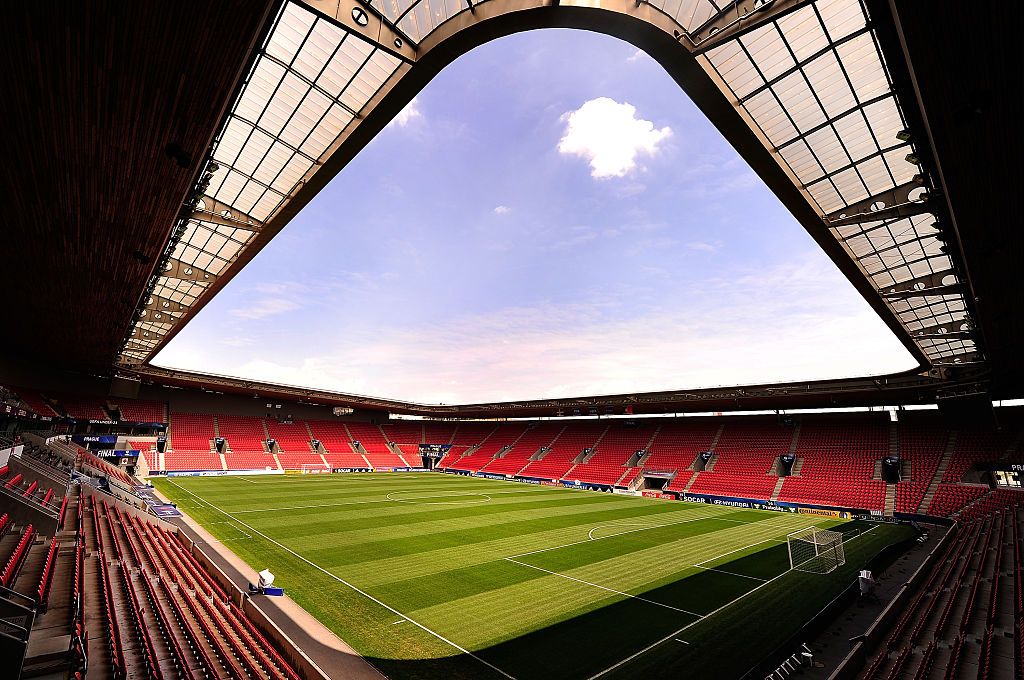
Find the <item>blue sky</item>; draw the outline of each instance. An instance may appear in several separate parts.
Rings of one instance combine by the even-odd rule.
[[[555,29],[514,35],[479,47],[447,68],[155,358],[155,364],[434,404],[597,394],[879,374],[913,367],[912,358],[799,225],[658,65],[631,45],[600,34]]]

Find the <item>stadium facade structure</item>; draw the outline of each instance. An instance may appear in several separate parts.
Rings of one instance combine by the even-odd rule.
[[[360,456],[371,468],[406,459],[409,430],[389,421],[389,414],[423,415],[437,432],[452,427],[447,471],[572,484],[585,471],[599,488],[662,484],[660,493],[768,505],[837,506],[844,490],[872,499],[851,508],[874,514],[926,513],[960,520],[883,621],[850,652],[863,677],[949,677],[945,667],[986,677],[1020,677],[1024,626],[1019,508],[1021,492],[992,488],[991,464],[1019,465],[1024,432],[1013,410],[991,410],[992,400],[1022,397],[1020,262],[1021,167],[1019,5],[984,11],[969,3],[946,3],[939,9],[896,0],[527,0],[350,2],[301,0],[251,2],[121,3],[104,0],[72,7],[26,2],[8,16],[5,56],[5,288],[9,327],[0,339],[1,421],[69,433],[110,433],[169,473],[167,451],[153,459],[156,431],[169,430],[172,461],[182,438],[206,459],[194,469],[224,473],[237,466],[276,462],[308,444],[308,456]],[[163,369],[148,361],[446,65],[479,44],[511,33],[549,27],[581,28],[625,38],[659,62],[799,221],[919,362],[902,374],[857,379],[450,406],[421,404]],[[139,643],[127,653],[143,667],[163,651],[213,668],[222,657],[228,677],[315,677],[301,654],[258,610],[232,607],[245,599],[233,580],[173,527],[139,510],[145,491],[125,472],[76,447],[25,435],[30,444],[1,469],[4,612],[25,617],[5,630],[5,658],[26,657],[30,630],[68,628],[54,658],[72,677],[117,675],[119,630]],[[937,403],[944,411],[890,423],[871,414],[839,419],[813,414],[788,423],[742,418],[651,420],[652,438],[604,471],[595,461],[637,439],[611,424],[560,420],[533,425],[493,424],[483,433],[465,419],[645,414]],[[880,481],[876,466],[895,451],[910,465],[902,482]],[[151,626],[139,618],[143,601],[165,617]],[[795,474],[777,475],[783,452],[794,456]],[[507,444],[490,452],[485,448],[500,426]],[[317,420],[343,425],[336,439]],[[88,663],[85,631],[95,633]],[[272,430],[279,450],[264,450]],[[673,439],[659,451],[660,429]],[[987,591],[984,615],[974,601]]]
[[[1021,185],[1014,144],[1011,95],[984,62],[1014,63],[998,56],[1009,42],[993,39],[1014,24],[962,8],[942,13],[919,12],[884,0],[614,2],[529,1],[344,3],[308,1],[239,7],[223,3],[194,3],[187,21],[166,7],[119,8],[125,39],[107,56],[111,33],[90,14],[34,7],[11,43],[11,73],[41,72],[55,99],[14,81],[11,128],[23,133],[9,145],[9,233],[18,257],[9,273],[11,315],[33,321],[2,340],[17,361],[157,383],[437,417],[549,416],[594,408],[602,412],[667,412],[911,403],[1020,396],[1020,318],[1011,262],[1022,246],[1019,230],[997,228],[1020,199],[1013,191],[992,202],[993,187]],[[920,363],[916,370],[875,378],[441,407],[156,368],[149,360],[447,64],[479,44],[516,32],[547,27],[570,27],[603,32],[633,42],[661,64],[800,222]],[[58,55],[18,49],[18,40],[39,40],[69,28],[82,38],[69,47],[81,72],[69,75]],[[109,57],[118,60],[118,73],[88,66]],[[168,50],[152,55],[149,38],[163,34]],[[174,91],[170,106],[139,106]],[[122,99],[97,95],[114,90],[133,94]],[[114,169],[110,177],[92,171],[99,166]]]

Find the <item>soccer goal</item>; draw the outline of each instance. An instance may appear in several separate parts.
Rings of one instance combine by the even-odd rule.
[[[788,534],[787,539],[791,569],[811,573],[828,573],[845,564],[845,556],[843,542],[843,533],[811,527]]]
[[[331,473],[330,469],[324,467],[322,463],[316,464],[302,464],[301,471],[302,474],[318,474]]]

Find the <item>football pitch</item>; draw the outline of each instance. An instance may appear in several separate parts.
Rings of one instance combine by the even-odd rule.
[[[573,679],[647,677],[739,678],[856,579],[856,571],[886,546],[909,538],[906,527],[845,522],[806,515],[738,509],[429,473],[380,473],[285,476],[154,478],[157,488],[255,569],[269,568],[290,596],[394,680],[458,678]],[[809,526],[845,531],[846,565],[826,576],[790,570],[785,535]]]

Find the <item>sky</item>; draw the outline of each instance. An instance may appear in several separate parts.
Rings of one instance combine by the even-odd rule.
[[[453,403],[610,394],[883,374],[915,367],[912,357],[803,229],[658,64],[635,47],[607,36],[563,28],[508,36],[475,49],[449,66],[176,336],[152,363],[162,366],[425,403]]]

